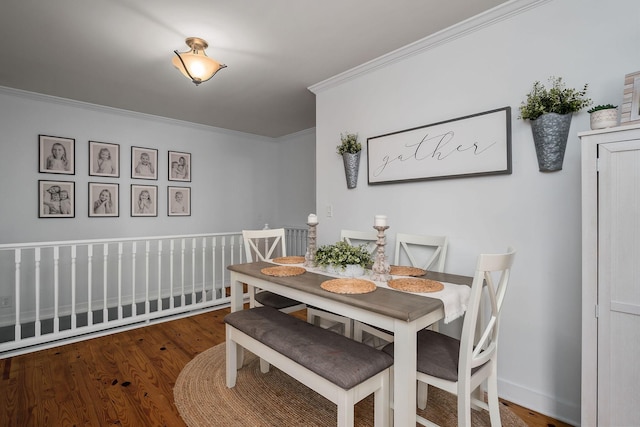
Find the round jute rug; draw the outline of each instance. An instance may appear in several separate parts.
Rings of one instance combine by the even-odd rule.
[[[244,367],[239,370],[236,386],[230,389],[225,386],[225,345],[220,344],[200,354],[187,364],[178,376],[174,389],[175,403],[182,418],[189,427],[222,426],[229,427],[236,426],[259,427],[311,426],[324,427],[336,425],[337,414],[335,405],[310,389],[273,367],[268,374],[261,374],[258,359],[251,353],[245,352]],[[417,413],[441,426],[457,427],[456,404],[455,396],[430,386],[427,410]],[[373,397],[369,396],[357,404],[355,426],[360,427],[373,427]],[[501,419],[503,426],[527,427],[525,423],[507,408],[501,405]],[[489,414],[485,411],[472,411],[472,426],[490,426]]]

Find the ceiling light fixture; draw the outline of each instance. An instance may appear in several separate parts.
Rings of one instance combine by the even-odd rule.
[[[228,67],[220,63],[206,55],[205,50],[209,44],[203,39],[195,37],[189,37],[184,42],[192,49],[187,52],[179,52],[175,50],[176,57],[173,58],[172,63],[184,75],[192,81],[196,86],[211,79],[220,69]]]

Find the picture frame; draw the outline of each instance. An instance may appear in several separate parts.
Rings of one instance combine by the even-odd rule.
[[[38,218],[75,218],[75,182],[69,181],[60,181],[38,180]]]
[[[512,173],[511,139],[511,107],[496,109],[401,131],[368,138],[367,147],[368,185],[482,176]]]
[[[168,151],[168,181],[176,181],[191,182],[191,174],[192,170],[191,155],[190,153],[173,151]]]
[[[191,216],[191,188],[189,187],[168,186],[167,191],[167,206],[168,216]]]
[[[109,143],[94,141],[89,141],[89,176],[95,176],[119,178],[120,176],[120,145],[118,144]]]
[[[132,146],[131,149],[131,177],[137,179],[158,180],[158,150],[156,149]]]
[[[151,185],[143,185],[131,184],[131,217],[157,217],[158,195],[157,186]]]
[[[623,101],[620,112],[620,123],[627,125],[640,123],[640,71],[637,72],[626,74],[624,80]]]
[[[89,217],[119,217],[119,184],[115,183],[93,182],[88,182],[88,207]]]
[[[43,135],[39,135],[39,172],[43,173],[60,174],[75,175],[75,139],[71,138]]]

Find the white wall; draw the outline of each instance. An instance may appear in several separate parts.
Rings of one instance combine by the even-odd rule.
[[[0,169],[0,191],[3,201],[0,205],[0,243],[8,243],[130,236],[140,236],[237,231],[243,228],[261,228],[268,222],[272,227],[282,225],[304,225],[307,213],[315,209],[314,190],[315,135],[313,130],[275,139],[91,105],[0,87],[0,143],[3,165]],[[76,175],[38,174],[38,134],[76,138]],[[38,219],[38,180],[63,180],[76,182],[76,218]],[[121,170],[120,178],[103,178],[88,175],[88,140],[120,144]],[[119,218],[88,218],[88,182],[104,182],[119,183],[121,209]],[[158,218],[130,217],[130,187],[132,183],[158,186]],[[131,179],[131,145],[159,149],[158,181]],[[190,186],[192,190],[192,215],[188,217],[167,217],[167,189],[168,185]],[[166,180],[168,150],[192,153],[192,183],[185,183]],[[286,171],[287,181],[298,185],[283,186],[282,171]]]
[[[596,104],[621,104],[624,74],[640,70],[638,47],[640,43],[640,3],[635,0],[552,0],[441,43],[431,43],[437,38],[427,39],[413,47],[430,47],[384,66],[385,57],[362,68],[370,72],[353,71],[312,87],[317,96],[317,184],[317,208],[320,214],[319,245],[337,240],[341,228],[371,230],[374,214],[387,214],[390,226],[387,255],[392,256],[393,235],[397,232],[445,234],[451,237],[446,271],[472,275],[478,253],[502,251],[512,244],[518,252],[503,317],[499,367],[499,394],[507,399],[574,424],[580,424],[580,301],[581,295],[580,168],[578,132],[589,129],[588,114],[584,111],[574,115],[562,172],[539,173],[529,123],[518,119],[518,107],[536,79],[545,82],[549,76],[562,76],[571,88],[589,83],[589,94]],[[347,190],[341,158],[334,152],[342,131],[357,132],[365,146],[367,138],[506,106],[512,106],[513,174],[507,175],[367,186],[366,147],[363,152],[357,189]],[[517,1],[506,4],[507,9],[533,2]],[[333,218],[326,217],[326,207],[333,206]]]

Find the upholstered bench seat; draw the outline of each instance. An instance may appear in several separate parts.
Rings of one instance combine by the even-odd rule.
[[[338,405],[338,426],[353,426],[353,405],[373,392],[375,396],[375,426],[385,426],[389,425],[389,369],[394,359],[386,353],[283,313],[273,308],[265,306],[231,313],[225,317],[227,336],[227,386],[232,388],[235,384],[238,366],[238,345],[252,352]]]

